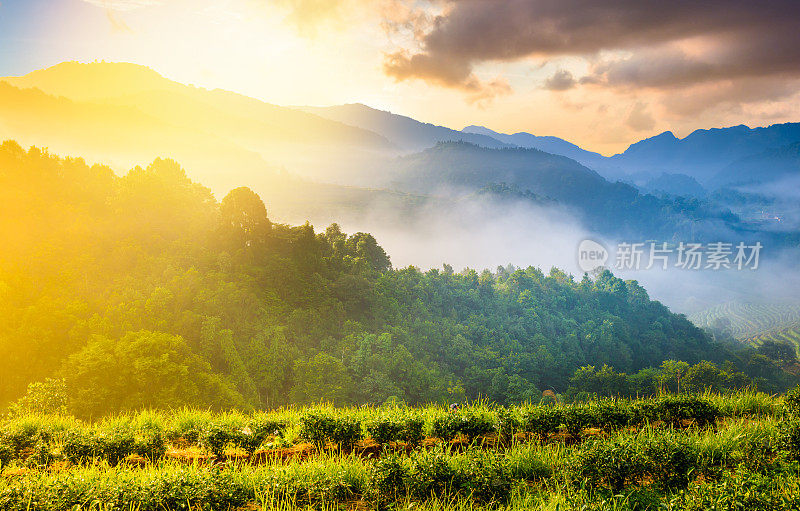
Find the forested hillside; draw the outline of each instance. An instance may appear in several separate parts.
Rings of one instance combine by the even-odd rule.
[[[106,168],[5,141],[0,148],[0,282],[0,406],[24,394],[27,383],[51,377],[65,377],[75,414],[87,416],[149,406],[271,407],[288,403],[310,403],[325,399],[340,403],[385,402],[390,396],[412,403],[484,396],[503,404],[539,396],[544,389],[565,390],[574,371],[583,365],[607,363],[622,371],[635,371],[673,358],[693,362],[703,358],[717,359],[719,351],[699,329],[654,300],[636,282],[624,282],[609,273],[577,280],[555,269],[546,274],[536,268],[454,273],[450,267],[423,273],[414,268],[392,268],[389,257],[369,233],[343,234],[335,224],[318,233],[311,225],[291,226],[270,223],[267,206],[248,188],[236,188],[218,202],[206,188],[189,180],[177,162],[160,159],[120,177]]]

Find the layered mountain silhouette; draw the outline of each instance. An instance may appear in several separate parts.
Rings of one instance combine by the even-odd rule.
[[[513,134],[503,134],[481,126],[471,125],[464,128],[461,132],[486,135],[511,145],[523,148],[531,148],[573,159],[584,165],[591,167],[604,164],[606,158],[599,153],[588,151],[572,143],[560,138],[552,136],[539,136],[524,132],[520,132]]]
[[[725,180],[718,177],[723,169],[746,158],[751,164],[760,158],[766,158],[763,163],[765,167],[763,177],[769,178],[770,171],[768,167],[775,161],[771,152],[800,140],[800,123],[785,123],[766,127],[752,128],[742,125],[724,128],[697,130],[681,140],[669,131],[633,144],[624,152],[609,158],[610,165],[621,168],[630,173],[650,173],[659,176],[662,172],[689,175],[704,185],[719,186],[726,184]],[[753,176],[756,180],[760,179],[758,173]]]
[[[474,124],[459,131],[358,104],[324,107],[283,107],[224,90],[208,90],[172,81],[146,67],[132,64],[67,62],[19,77],[0,78],[0,136],[109,164],[120,173],[158,157],[172,157],[181,162],[193,178],[208,184],[219,195],[246,182],[274,204],[276,217],[294,222],[311,201],[321,217],[348,214],[354,219],[373,203],[394,204],[404,212],[433,197],[457,193],[473,194],[486,187],[501,185],[499,195],[511,198],[531,193],[577,210],[597,228],[644,230],[664,221],[680,230],[689,210],[697,218],[713,218],[721,225],[731,223],[724,208],[665,200],[647,194],[700,197],[721,187],[770,183],[796,175],[800,124],[785,124],[753,129],[744,126],[696,131],[682,140],[668,132],[637,142],[622,153],[608,158],[559,138],[526,133],[504,134]],[[632,225],[623,216],[631,206],[641,217]]]
[[[419,151],[430,147],[440,142],[461,141],[484,147],[492,148],[513,147],[518,144],[502,141],[488,133],[461,132],[448,128],[418,121],[408,117],[372,108],[362,104],[348,104],[339,106],[323,107],[297,107],[303,111],[313,113],[325,118],[366,129],[379,134],[390,140],[400,148],[409,151]]]

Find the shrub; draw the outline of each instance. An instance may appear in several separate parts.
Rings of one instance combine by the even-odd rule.
[[[468,411],[464,412],[449,413],[435,419],[432,426],[432,434],[436,437],[448,441],[452,439],[459,434],[466,435],[470,441],[479,436],[493,432],[495,428],[493,421],[487,417]]]
[[[136,454],[151,461],[155,461],[163,457],[166,452],[166,447],[164,435],[161,430],[149,429],[137,437],[133,449]]]
[[[403,458],[397,455],[393,454],[379,459],[371,466],[369,473],[370,492],[373,497],[378,503],[380,508],[384,502],[393,502],[405,496],[406,494],[406,486],[409,474],[409,470]]]
[[[538,435],[542,440],[546,440],[549,435],[557,431],[563,420],[562,410],[554,407],[547,407],[539,406],[531,409],[524,414],[522,420],[522,427],[527,431]]]
[[[381,417],[366,425],[366,429],[369,435],[379,444],[384,445],[389,443],[398,441],[402,434],[404,425],[401,421],[391,417]]]
[[[424,437],[423,429],[424,427],[424,420],[419,417],[410,416],[405,418],[402,431],[400,437],[401,440],[410,446],[415,446],[419,444]]]
[[[509,468],[514,479],[528,481],[536,481],[552,476],[552,469],[537,456],[537,451],[529,448],[508,457]]]
[[[720,414],[718,409],[707,400],[694,396],[679,395],[662,397],[656,404],[655,412],[658,419],[675,427],[682,427],[684,421],[692,421],[699,427],[704,427],[715,424]]]
[[[133,452],[136,444],[133,434],[127,428],[115,428],[110,431],[102,435],[95,438],[96,448],[99,452],[96,455],[104,457],[109,464],[113,466],[123,460]]]
[[[5,443],[4,439],[0,438],[0,472],[14,459],[15,454],[12,448],[6,443]]]
[[[579,437],[582,430],[591,426],[596,423],[595,415],[590,407],[586,406],[573,406],[563,410],[563,423],[567,431],[572,437],[577,438]]]
[[[594,413],[596,421],[596,425],[608,430],[617,430],[627,426],[631,421],[631,410],[627,403],[608,401],[604,401],[597,404]]]
[[[591,488],[596,489],[606,488],[616,493],[622,491],[625,487],[638,481],[645,472],[646,460],[642,453],[631,442],[622,440],[613,441],[594,441],[576,452],[571,463],[571,469],[574,481],[586,481]]]
[[[408,492],[414,498],[420,500],[426,500],[432,497],[441,497],[458,491],[463,486],[462,475],[450,464],[450,457],[444,451],[422,451],[415,454],[411,459],[408,482]]]
[[[74,429],[66,432],[62,445],[62,453],[67,459],[73,463],[81,463],[103,455],[103,447],[102,442],[98,440],[94,434],[81,429]]]
[[[793,415],[800,414],[800,385],[797,385],[786,393],[784,397],[784,404],[785,408],[788,413]]]
[[[262,417],[258,418],[252,418],[245,427],[237,430],[231,431],[231,439],[234,444],[251,454],[260,448],[263,443],[271,436],[281,436],[286,428],[286,423]]]
[[[695,473],[699,463],[699,454],[697,448],[686,439],[672,435],[648,439],[644,444],[644,454],[646,461],[646,472],[651,477],[653,482],[659,489],[668,490],[685,489]]]
[[[792,419],[792,420],[782,423],[779,430],[780,446],[782,450],[786,452],[788,458],[795,461],[800,461],[800,419]]]
[[[521,420],[515,412],[506,408],[500,408],[497,412],[497,423],[496,428],[499,437],[502,442],[508,442],[512,440],[514,436],[521,428]]]
[[[349,450],[362,438],[361,423],[354,418],[345,416],[337,417],[327,413],[311,412],[303,416],[301,423],[301,429],[300,436],[322,449],[328,441],[335,443],[343,450]]]
[[[229,428],[219,423],[210,423],[204,428],[200,434],[199,439],[200,446],[207,450],[210,453],[219,458],[223,456],[228,445],[232,440],[233,436]]]
[[[502,456],[496,453],[479,452],[470,454],[460,476],[464,491],[468,492],[476,502],[486,505],[494,505],[505,504],[511,495],[512,483],[511,471],[507,462]]]

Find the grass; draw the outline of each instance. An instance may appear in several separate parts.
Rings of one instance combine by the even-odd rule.
[[[800,451],[785,439],[786,425],[797,421],[784,406],[782,398],[752,393],[723,396],[707,394],[693,401],[660,398],[635,401],[617,400],[612,406],[632,418],[626,425],[598,427],[596,410],[609,410],[598,403],[547,408],[561,418],[556,428],[546,435],[528,433],[521,419],[536,408],[529,405],[504,409],[480,401],[454,413],[439,405],[421,408],[319,407],[313,410],[294,408],[248,414],[233,412],[217,414],[199,410],[147,411],[108,417],[89,423],[61,416],[38,416],[9,419],[0,425],[0,452],[6,452],[0,472],[0,510],[175,510],[214,509],[285,510],[303,508],[326,509],[394,509],[455,510],[480,508],[558,510],[617,509],[796,509],[800,502]],[[344,420],[361,425],[360,437],[366,436],[366,425],[390,416],[421,418],[427,437],[417,448],[393,440],[380,447],[369,438],[360,438],[351,450],[329,442],[314,449],[302,435],[306,418],[321,411],[333,419],[332,428]],[[472,417],[481,419],[466,429],[483,432],[488,421],[495,429],[470,438],[457,432],[451,440],[429,437],[439,423],[457,413],[463,420],[447,422],[461,425]],[[250,456],[241,448],[241,439],[252,425],[280,423],[283,431],[267,435]],[[146,459],[124,450],[152,438],[163,441],[168,454]],[[661,403],[685,410],[690,404],[705,414],[702,422],[657,415]],[[96,444],[86,458],[68,460],[63,452],[78,433]],[[222,452],[215,459],[202,441],[210,428],[224,432]],[[496,426],[510,418],[520,418],[512,434],[500,440]],[[715,412],[714,420],[707,420],[709,405]],[[642,420],[641,409],[655,414]],[[264,456],[284,452],[304,455]]]

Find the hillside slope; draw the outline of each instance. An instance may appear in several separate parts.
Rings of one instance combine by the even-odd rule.
[[[0,254],[0,349],[0,404],[19,397],[29,382],[63,376],[88,415],[142,407],[264,407],[329,400],[342,403],[380,403],[392,397],[413,403],[484,396],[501,403],[525,400],[546,388],[566,389],[569,376],[581,365],[609,363],[620,370],[634,371],[675,357],[691,362],[720,354],[698,328],[651,299],[636,282],[624,282],[607,272],[580,282],[555,269],[548,276],[534,268],[488,273],[392,269],[389,257],[368,233],[344,234],[334,225],[319,233],[310,225],[295,227],[272,223],[267,216],[272,207],[246,188],[236,189],[218,203],[206,188],[191,182],[173,160],[159,160],[119,178],[109,168],[62,158],[7,142],[0,145],[0,237],[10,243]]]
[[[514,144],[506,143],[486,134],[463,132],[444,127],[418,121],[412,118],[385,111],[377,110],[361,104],[350,104],[328,107],[297,107],[302,111],[314,113],[323,117],[366,129],[382,135],[403,150],[412,151],[419,151],[433,146],[440,142],[461,141],[484,147],[493,148],[514,147]]]

